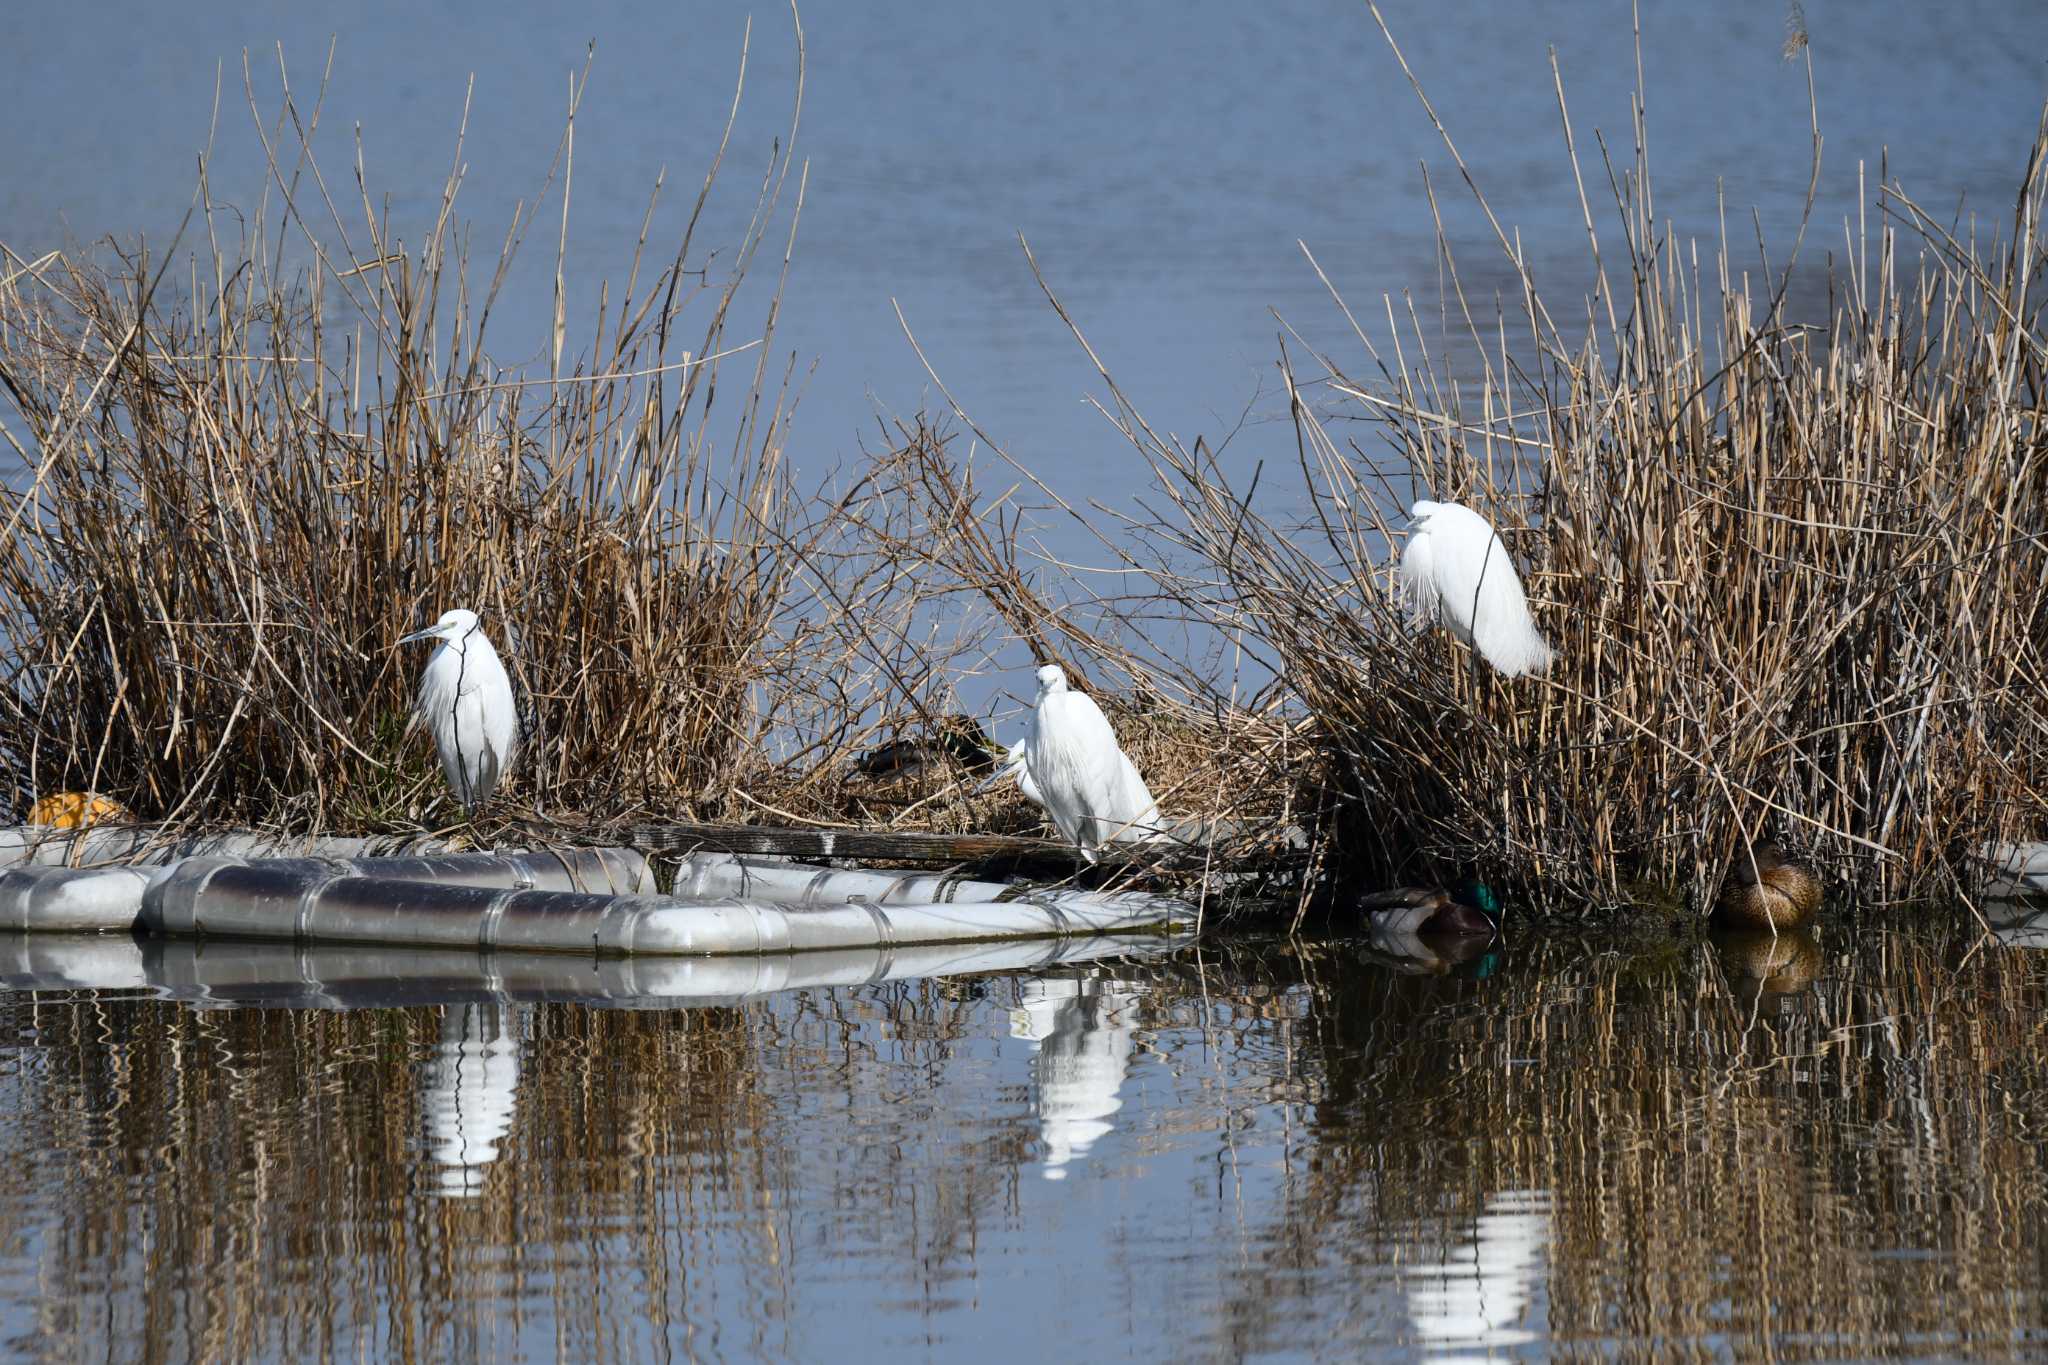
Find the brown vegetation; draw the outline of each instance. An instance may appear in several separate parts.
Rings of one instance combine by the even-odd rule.
[[[784,458],[788,367],[770,359],[780,287],[748,328],[734,317],[740,283],[762,248],[792,250],[804,183],[791,132],[767,165],[747,233],[716,271],[693,240],[723,143],[676,249],[599,306],[588,353],[565,359],[558,264],[556,344],[544,379],[500,373],[483,349],[490,307],[533,214],[515,224],[487,288],[473,282],[449,186],[426,242],[403,252],[365,189],[362,230],[344,229],[305,133],[271,146],[275,216],[230,235],[201,193],[202,254],[0,256],[0,381],[30,482],[7,500],[0,550],[0,751],[20,802],[61,789],[110,793],[145,818],[387,828],[445,818],[423,744],[401,732],[419,659],[390,642],[455,603],[483,614],[525,699],[528,742],[499,814],[585,824],[648,815],[969,831],[1034,823],[1014,791],[978,798],[950,772],[887,789],[848,776],[860,751],[958,712],[961,680],[1033,658],[1059,660],[1101,695],[1170,814],[1252,816],[1309,827],[1320,865],[1373,882],[1463,870],[1615,903],[1646,879],[1709,898],[1741,833],[1784,832],[1887,896],[1954,888],[1964,848],[2048,825],[2048,443],[2042,431],[2043,140],[2023,176],[2010,228],[1989,242],[1951,235],[1890,182],[1829,280],[1826,323],[1804,326],[1789,303],[1800,251],[1753,283],[1724,235],[1713,272],[1653,217],[1640,108],[1634,166],[1605,166],[1617,227],[1603,240],[1582,187],[1596,286],[1581,329],[1548,304],[1502,229],[1516,290],[1491,328],[1444,242],[1448,344],[1390,298],[1383,338],[1356,328],[1367,367],[1315,353],[1312,379],[1283,354],[1308,517],[1283,525],[1209,448],[1159,433],[1110,386],[1107,407],[1169,494],[1158,518],[1101,528],[1145,591],[1111,598],[1024,562],[1010,490],[986,491],[939,426],[900,424],[845,478],[799,491]],[[1411,636],[1386,578],[1401,506],[1419,495],[1470,503],[1500,526],[1560,660],[1545,677],[1509,681],[1476,669],[1442,635]],[[1373,423],[1375,442],[1339,439],[1339,417]],[[1247,690],[1242,658],[1265,662],[1278,680]],[[1564,120],[1564,147],[1583,188],[1587,161]],[[279,131],[307,126],[288,89]]]
[[[1880,896],[1950,892],[1967,881],[1966,849],[2048,826],[2048,436],[2044,428],[2043,211],[2048,135],[2036,142],[2005,229],[1988,242],[1954,236],[1891,182],[1828,273],[1825,319],[1805,326],[1789,302],[1800,250],[1754,283],[1725,235],[1705,281],[1694,248],[1654,222],[1647,138],[1636,108],[1636,162],[1623,173],[1601,156],[1620,241],[1603,240],[1583,187],[1596,292],[1570,309],[1551,306],[1488,208],[1517,291],[1507,299],[1470,297],[1439,222],[1448,333],[1436,348],[1413,300],[1388,299],[1379,340],[1343,308],[1374,378],[1321,353],[1309,378],[1283,356],[1309,515],[1285,525],[1264,515],[1205,444],[1162,436],[1111,387],[1113,415],[1172,496],[1172,513],[1150,527],[1163,560],[1191,564],[1171,585],[1225,634],[1262,641],[1314,726],[1336,795],[1330,841],[1368,881],[1458,866],[1603,902],[1626,900],[1639,880],[1686,887],[1706,906],[1740,836],[1785,831]],[[1444,635],[1411,636],[1388,573],[1406,503],[1420,497],[1465,502],[1491,517],[1526,574],[1537,620],[1560,657],[1545,677],[1511,681],[1478,669]],[[1588,178],[1558,83],[1564,145],[1582,187]],[[1376,426],[1379,442],[1340,438],[1344,419]]]

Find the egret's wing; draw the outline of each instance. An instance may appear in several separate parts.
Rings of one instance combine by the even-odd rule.
[[[490,739],[486,737],[475,760],[475,774],[472,786],[474,803],[480,803],[489,797],[498,785],[504,771],[506,757]]]
[[[1521,583],[1504,545],[1485,516],[1460,504],[1433,504],[1426,528],[1412,535],[1401,564],[1402,580],[1412,610],[1419,618],[1440,620],[1456,638],[1474,647],[1494,668],[1512,677],[1548,666],[1553,654],[1532,620]]]
[[[413,720],[433,734],[444,775],[451,790],[465,806],[473,807],[489,796],[509,767],[517,742],[517,709],[508,676],[489,641],[474,632],[461,647],[446,643],[436,648],[422,677]]]
[[[473,685],[482,741],[475,764],[475,788],[478,802],[488,797],[508,772],[517,752],[519,739],[518,704],[509,677],[497,652],[480,632],[471,637],[467,681]]]
[[[1100,827],[1100,819],[1113,811],[1122,781],[1121,753],[1110,725],[1093,699],[1082,693],[1062,692],[1046,698],[1038,706],[1026,751],[1027,774],[1040,790],[1041,801],[1064,838],[1088,848],[1122,820]]]
[[[1429,532],[1423,528],[1412,531],[1399,561],[1399,578],[1404,602],[1413,623],[1426,624],[1433,622],[1438,616],[1438,607],[1434,558]]]
[[[1472,595],[1476,605],[1472,616],[1471,633],[1473,643],[1492,666],[1510,677],[1540,671],[1549,665],[1553,653],[1533,621],[1519,577],[1501,541],[1492,534],[1490,525],[1482,573]]]
[[[1026,767],[1025,752],[1028,739],[1021,739],[1007,748],[1005,759],[998,764],[994,771],[976,787],[977,794],[988,791],[1008,780],[1017,779],[1021,787],[1026,779]]]
[[[1129,757],[1119,749],[1120,769],[1116,800],[1109,814],[1113,836],[1126,841],[1145,842],[1164,837],[1163,823],[1156,801],[1139,771]]]

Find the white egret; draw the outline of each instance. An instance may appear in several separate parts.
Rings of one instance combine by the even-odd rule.
[[[428,640],[439,641],[422,676],[415,708],[415,723],[425,726],[435,739],[446,782],[469,814],[488,798],[510,766],[518,738],[516,702],[507,673],[474,612],[464,609],[449,610],[432,626],[404,637],[399,644]]]
[[[1159,837],[1161,820],[1155,800],[1134,765],[1120,747],[1112,727],[1092,698],[1070,690],[1063,670],[1049,664],[1037,670],[1038,694],[1024,749],[1025,774],[1038,789],[1038,798],[1063,838],[1073,841],[1091,863],[1097,849],[1110,840],[1147,841]]]
[[[1043,807],[1045,803],[1036,784],[1031,778],[1025,758],[1027,739],[1020,739],[1007,748],[1003,761],[976,789],[977,793],[986,792],[1008,780],[1014,779],[1023,795],[1033,803]]]
[[[1420,622],[1444,624],[1458,640],[1476,649],[1494,668],[1511,677],[1546,669],[1554,654],[1531,617],[1519,578],[1496,532],[1484,516],[1460,504],[1417,501],[1411,508],[1410,538],[1398,564],[1401,587],[1412,615]]]

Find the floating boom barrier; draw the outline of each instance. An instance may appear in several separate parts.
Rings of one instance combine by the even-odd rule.
[[[149,885],[142,898],[141,923],[146,932],[172,937],[282,938],[308,942],[372,942],[410,946],[497,948],[620,955],[768,954],[814,950],[1099,934],[1167,927],[1193,916],[1184,902],[1145,893],[1062,890],[1023,892],[997,884],[972,884],[952,901],[882,901],[869,897],[832,904],[779,898],[770,884],[744,898],[629,895],[428,883],[336,872],[324,864],[301,860],[252,862],[191,858]],[[789,869],[771,866],[750,869],[751,882]],[[1012,896],[982,895],[977,888],[990,885]]]
[[[242,865],[289,867],[328,874],[402,880],[427,887],[458,886],[638,894],[654,890],[653,874],[644,856],[635,850],[602,848],[512,853],[304,859],[246,863]],[[0,872],[0,931],[111,932],[138,928],[149,891],[186,865],[182,862],[158,867],[121,866],[94,869],[35,864]],[[231,861],[209,857],[201,861],[210,866]]]
[[[638,850],[611,848],[480,854],[423,853],[380,857],[373,841],[298,841],[325,856],[273,857],[189,853],[174,840],[126,850],[130,856],[179,855],[159,866],[76,867],[62,862],[85,853],[120,856],[116,849],[82,847],[99,830],[18,842],[34,861],[0,873],[0,931],[133,931],[174,938],[220,938],[566,952],[604,956],[749,955],[1122,933],[1173,928],[1195,917],[1187,902],[1148,893],[1029,888],[944,875],[803,867],[776,859],[699,851],[680,861],[673,895],[655,896],[652,870]],[[189,842],[221,848],[228,835]]]
[[[1978,859],[1990,869],[1985,892],[1991,896],[2008,898],[2048,895],[2048,840],[2011,843],[1988,843],[1979,850]]]

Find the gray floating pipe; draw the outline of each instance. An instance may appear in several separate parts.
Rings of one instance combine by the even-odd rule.
[[[643,854],[630,848],[595,848],[498,854],[446,854],[437,856],[288,861],[290,866],[335,876],[351,874],[411,880],[429,884],[627,894],[653,891],[653,874]],[[148,886],[170,874],[168,869],[31,866],[0,872],[0,930],[128,932],[137,926]]]
[[[146,870],[127,867],[81,869],[53,866],[16,867],[0,874],[0,931],[106,932],[133,929],[150,876]]]
[[[496,853],[474,853],[395,857],[356,857],[319,860],[326,866],[360,876],[453,885],[586,892],[628,895],[654,892],[654,875],[645,855],[633,848],[600,847]]]
[[[1979,860],[1989,865],[1991,870],[1986,889],[1990,895],[2009,897],[2048,894],[2048,841],[2029,841],[2014,843],[1988,842],[1977,852]]]
[[[1185,942],[1157,935],[855,949],[772,956],[676,958],[579,958],[562,954],[249,942],[206,942],[95,936],[0,934],[0,991],[82,990],[137,991],[203,1008],[264,1007],[347,1009],[450,1004],[571,1002],[612,1008],[663,1009],[730,1004],[785,990],[864,985],[911,978],[1051,969],[1109,957],[1157,957]]]
[[[805,907],[842,905],[865,900],[881,905],[948,903],[988,903],[1017,899],[1025,890],[1010,883],[968,880],[948,874],[904,873],[824,869],[784,861],[714,852],[695,854],[680,860],[672,894],[684,899],[758,898]]]
[[[322,864],[286,861],[252,864],[192,858],[152,884],[144,895],[142,921],[149,932],[176,937],[214,936],[566,951],[600,954],[747,954],[1116,932],[1168,926],[1192,918],[1192,908],[1177,900],[1141,893],[1037,892],[1009,902],[966,906],[933,904],[881,906],[871,902],[804,910],[758,900],[683,900],[669,897],[507,890],[338,875]]]

